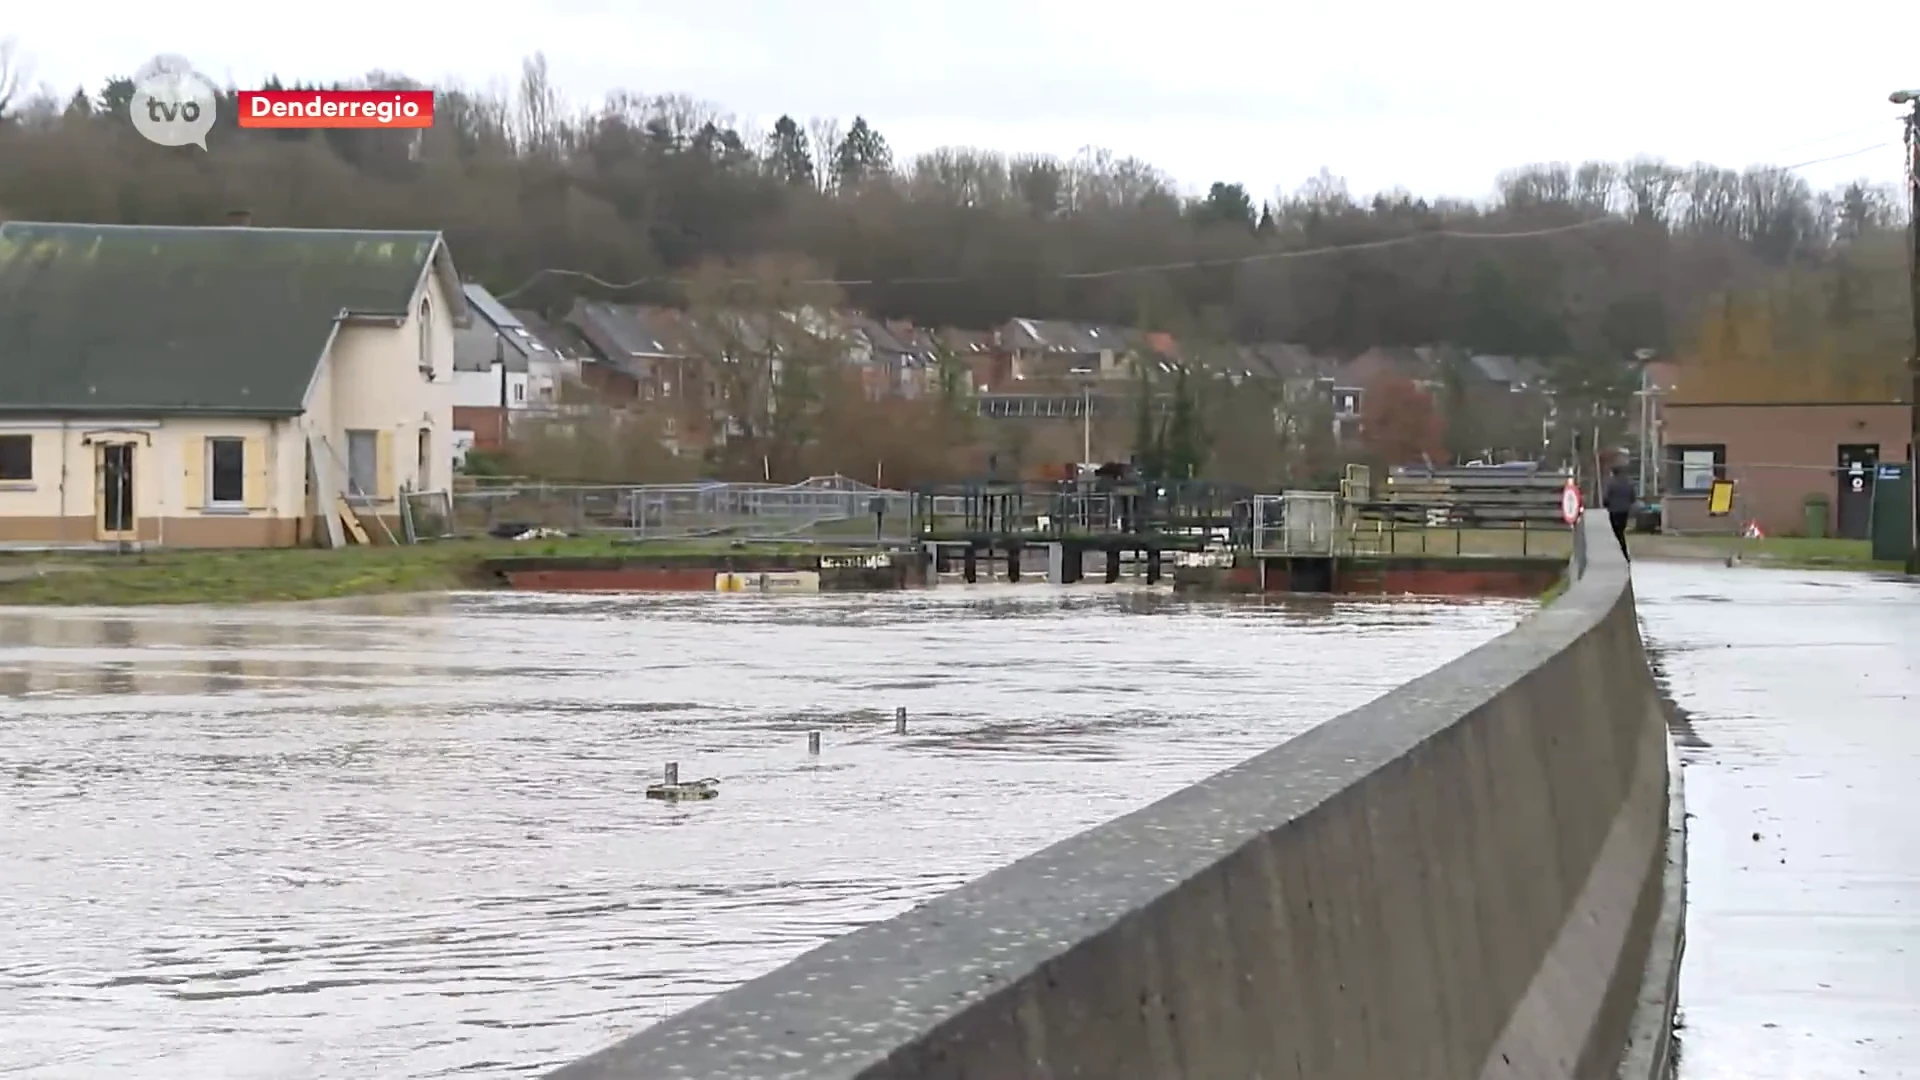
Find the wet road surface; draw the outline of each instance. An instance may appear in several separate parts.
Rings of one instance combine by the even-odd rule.
[[[1689,910],[1680,997],[1681,1080],[1819,1080],[1920,1077],[1920,585],[1886,578],[1641,561],[1633,569],[1645,637],[1682,718],[1676,736],[1683,762],[1689,817]]]
[[[1027,585],[842,597],[486,595],[353,606],[167,612],[0,611],[0,1074],[36,1080],[140,1077],[299,1080],[527,1076],[576,1057],[853,929],[1223,768],[1451,659],[1510,626],[1529,604],[1308,599],[1282,604],[1191,604],[1127,589]],[[642,797],[669,759],[686,779],[720,777],[719,800],[671,807]],[[910,734],[892,734],[894,707],[910,709]],[[806,755],[807,730],[823,731],[824,753]]]

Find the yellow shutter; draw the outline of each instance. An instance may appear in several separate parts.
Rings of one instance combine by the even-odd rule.
[[[244,478],[243,496],[245,505],[251,509],[265,509],[269,504],[269,493],[271,489],[271,475],[267,440],[260,437],[247,437],[243,444],[243,460]]]
[[[206,453],[205,439],[195,434],[182,437],[182,460],[181,505],[187,508],[201,508],[207,503],[207,492],[204,474]]]
[[[393,499],[395,492],[393,472],[392,431],[382,430],[377,433],[376,458],[376,498],[383,500]]]

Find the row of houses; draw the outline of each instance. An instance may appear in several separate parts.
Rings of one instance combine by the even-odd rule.
[[[1485,412],[1514,413],[1513,395],[1527,395],[1531,408],[1516,411],[1545,415],[1549,396],[1541,367],[1527,360],[1432,347],[1375,348],[1350,357],[1327,356],[1294,344],[1187,346],[1168,333],[1101,324],[1017,317],[994,329],[930,328],[853,311],[765,313],[722,328],[675,308],[580,300],[557,325],[546,325],[533,312],[508,310],[477,284],[464,287],[476,317],[456,360],[462,391],[455,425],[481,449],[500,444],[516,413],[531,417],[553,412],[568,379],[590,388],[606,404],[659,409],[673,443],[683,448],[725,437],[723,364],[778,335],[760,323],[785,320],[827,346],[872,398],[915,399],[943,391],[942,380],[975,399],[982,415],[1011,419],[1077,416],[1087,398],[1133,400],[1139,377],[1187,373],[1195,377],[1266,385],[1298,415],[1309,400],[1320,404],[1337,442],[1357,437],[1367,388],[1390,376],[1404,378],[1438,398],[1448,378],[1465,383],[1470,402]]]

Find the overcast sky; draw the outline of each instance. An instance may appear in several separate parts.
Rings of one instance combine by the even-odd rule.
[[[763,127],[780,114],[866,116],[903,157],[947,144],[1068,155],[1089,144],[1153,161],[1191,191],[1216,180],[1244,182],[1257,199],[1294,187],[1324,167],[1361,192],[1397,186],[1425,195],[1486,196],[1499,170],[1526,162],[1648,156],[1740,166],[1842,157],[1799,170],[1817,188],[1860,177],[1896,183],[1903,170],[1891,90],[1920,83],[1920,6],[1909,0],[1863,0],[1812,6],[1707,0],[1611,0],[1607,4],[1407,0],[1153,4],[1084,0],[523,0],[501,5],[339,0],[303,5],[214,0],[155,6],[143,0],[95,0],[83,5],[14,0],[0,32],[14,36],[34,81],[68,91],[132,71],[157,52],[181,53],[211,77],[247,88],[270,74],[309,80],[348,78],[376,69],[477,87],[514,77],[523,56],[540,49],[572,106],[594,105],[613,89],[696,95]]]

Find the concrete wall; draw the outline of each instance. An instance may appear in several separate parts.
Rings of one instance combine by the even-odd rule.
[[[1603,523],[1588,523],[1586,572],[1556,601],[1504,637],[1355,711],[1137,812],[1082,833],[896,918],[838,939],[765,976],[550,1075],[556,1080],[919,1078],[923,1080],[1175,1080],[1601,1077],[1615,1075],[1631,1041],[1637,1062],[1663,1055],[1672,1001],[1650,969],[1669,969],[1677,954],[1676,883],[1670,871],[1669,751],[1661,707],[1641,648],[1627,573]]]

